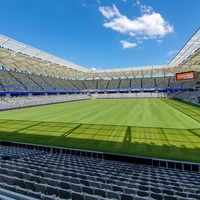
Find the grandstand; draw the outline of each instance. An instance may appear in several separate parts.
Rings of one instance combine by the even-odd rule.
[[[99,143],[94,143],[92,149],[88,145],[89,149],[79,147],[78,138],[73,138],[72,146],[61,146],[53,141],[59,141],[54,134],[46,136],[53,143],[45,144],[45,139],[41,140],[39,134],[47,128],[44,123],[53,124],[49,129],[53,129],[54,125],[52,121],[36,121],[20,120],[20,116],[13,118],[4,118],[2,114],[0,121],[0,199],[33,199],[54,199],[93,200],[116,199],[122,200],[137,199],[200,199],[200,170],[199,147],[196,143],[195,150],[189,150],[184,142],[192,138],[199,140],[199,127],[183,129],[156,127],[136,127],[141,134],[155,133],[167,138],[165,131],[176,133],[188,132],[192,135],[186,135],[183,141],[177,136],[180,147],[177,151],[177,155],[181,155],[180,149],[184,147],[183,154],[194,152],[193,158],[182,160],[160,156],[156,157],[150,156],[126,153],[117,146],[118,152],[109,150],[110,146],[104,151],[98,148]],[[87,100],[95,99],[106,101],[123,99],[152,99],[164,98],[178,99],[171,106],[177,109],[179,101],[188,103],[182,104],[183,113],[194,120],[197,125],[200,121],[199,116],[200,92],[200,30],[199,28],[169,64],[105,70],[90,70],[2,35],[0,35],[0,111],[10,114],[4,110],[9,110],[27,107],[43,106],[49,104],[56,104]],[[116,126],[118,130],[125,130],[126,138],[130,137],[132,125],[125,126],[120,124],[107,124],[107,131]],[[63,133],[70,134],[85,124],[81,122],[74,122],[70,124],[62,124],[63,130],[67,125],[73,127]],[[95,128],[104,129],[104,125],[91,123],[85,125],[92,130],[92,134],[96,133]],[[178,80],[178,74],[187,76],[192,73],[193,77],[188,79]],[[171,146],[164,145],[165,150],[177,149]],[[29,133],[21,134],[28,129],[30,129],[30,136],[24,136]],[[14,137],[16,130],[20,132],[19,138]],[[142,152],[144,146],[140,145],[139,150]],[[95,109],[92,114],[97,118]],[[162,106],[168,101],[163,100]],[[36,125],[41,125],[38,130]],[[34,145],[29,141],[34,140]],[[108,144],[114,144],[110,140]],[[79,104],[74,105],[79,108]],[[29,117],[25,112],[25,117]],[[59,122],[54,122],[59,126]],[[83,142],[88,140],[79,140]],[[23,124],[22,128],[19,123]],[[186,107],[189,103],[190,107]]]

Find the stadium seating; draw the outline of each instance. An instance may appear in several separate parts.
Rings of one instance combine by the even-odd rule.
[[[68,80],[54,78],[54,81],[59,84],[62,88],[64,88],[65,91],[78,91],[77,87],[76,87]]]
[[[169,88],[169,77],[163,77],[161,78],[155,78],[156,86],[157,89],[164,89]]]
[[[79,80],[74,80],[70,82],[76,87],[78,91],[83,91],[87,90],[86,86],[84,85],[83,81]]]
[[[108,98],[159,98],[167,96],[164,94],[166,93],[160,93],[162,92],[158,93],[143,92],[139,92],[137,93],[117,93],[101,94],[100,94],[96,96],[95,94],[95,98],[103,99]],[[92,97],[94,96],[93,94]]]
[[[196,104],[200,104],[198,98],[200,95],[200,90],[196,90],[198,91],[188,91],[173,93],[169,95],[169,97],[174,98],[188,102],[190,102]]]
[[[11,75],[13,74],[5,71],[1,71],[0,76],[0,80],[2,88],[3,89],[5,90],[3,91],[26,91],[26,89],[23,84],[20,83],[19,80],[18,80],[13,76]]]
[[[182,86],[184,82],[182,81],[176,81],[175,77],[170,77],[170,82],[169,87],[172,88],[182,88]]]
[[[45,91],[56,91],[56,89],[48,82],[43,78],[45,77],[32,75],[26,75],[33,80],[33,81],[39,85],[40,85],[41,88]]]
[[[19,155],[18,157],[12,156],[6,159],[0,158],[0,188],[37,199],[75,199],[92,200],[117,199],[121,200],[136,199],[200,199],[200,173],[152,166],[96,158],[58,153],[52,153],[36,150],[25,149],[17,147],[7,147],[1,145],[0,148],[5,155]]]
[[[120,84],[119,89],[125,90],[130,89],[130,83],[131,85],[130,80],[131,79],[121,79],[121,80]]]
[[[92,91],[93,90],[97,90],[97,81],[95,80],[85,80],[87,81],[83,81],[83,82],[87,89],[88,90]]]
[[[13,72],[10,72],[10,75],[11,73],[14,78],[26,88],[26,91],[43,91],[43,90],[39,84],[30,78],[30,77],[34,77],[32,76],[28,76],[25,74]]]
[[[112,79],[114,80],[110,80],[108,85],[107,88],[107,89],[114,90],[118,90],[119,89],[120,81],[119,79]]]
[[[95,97],[101,99],[107,98],[111,97],[109,96],[111,95],[106,93],[104,94],[100,94]]]
[[[23,91],[51,91],[49,92],[58,91],[85,91],[108,90],[130,90],[128,89],[137,90],[159,89],[176,88],[194,88],[195,84],[197,80],[177,81],[176,82],[175,77],[167,77],[145,78],[122,79],[102,80],[68,80],[50,77],[41,76],[9,71],[0,70],[0,91],[18,91],[16,92]]]
[[[142,88],[145,89],[155,89],[156,88],[155,83],[155,79],[153,78],[143,78],[142,81]]]
[[[64,102],[80,100],[88,99],[92,98],[90,96],[82,94],[76,94],[78,95],[73,94],[75,95],[49,95],[47,96],[43,95],[37,96],[11,97],[12,98],[2,97],[0,99],[0,110],[15,108],[33,106],[40,105],[44,105],[54,103]]]
[[[69,101],[93,98],[152,98],[164,97],[175,98],[192,103],[199,104],[200,93],[195,89],[198,88],[198,80],[176,81],[175,77],[165,77],[143,78],[122,79],[102,80],[68,80],[59,78],[42,76],[11,71],[0,70],[0,92],[2,93],[0,99],[0,109],[9,109],[13,108],[30,106],[41,105],[52,103]],[[76,94],[76,96],[68,95],[69,94]],[[195,91],[186,91],[192,89]],[[31,94],[40,96],[32,96]],[[56,95],[61,94],[63,95]]]
[[[122,93],[110,93],[109,98],[122,98]]]
[[[108,80],[100,80],[98,81],[98,85],[97,89],[100,90],[106,90],[109,82]]]
[[[137,93],[123,93],[122,96],[122,98],[136,98],[137,97]]]
[[[53,87],[55,91],[65,91],[65,88],[63,87],[61,87],[63,86],[54,81],[55,78],[53,79],[54,78],[42,77],[40,78],[42,79],[47,83]]]
[[[140,90],[142,87],[142,79],[138,78],[134,79],[132,79],[131,82],[131,89]]]

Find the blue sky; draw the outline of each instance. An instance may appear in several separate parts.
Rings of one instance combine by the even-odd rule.
[[[170,62],[173,58],[199,27],[200,11],[200,0],[165,0],[161,1],[157,0],[62,0],[0,0],[0,5],[1,9],[0,16],[0,33],[6,36],[65,59],[90,69],[103,69],[133,67],[166,64]]]

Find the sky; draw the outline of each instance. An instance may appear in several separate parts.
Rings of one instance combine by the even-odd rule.
[[[197,30],[200,25],[200,0],[131,0],[0,0],[0,34],[1,34],[41,50],[72,62],[92,70],[103,69],[149,66],[167,64],[171,61]]]

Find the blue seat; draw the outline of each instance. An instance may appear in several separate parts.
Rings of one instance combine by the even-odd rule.
[[[93,187],[83,186],[82,187],[82,191],[85,193],[89,194],[94,195],[94,191]]]
[[[98,195],[102,197],[106,198],[107,194],[106,196],[106,191],[104,189],[94,188],[94,191],[95,195]]]
[[[71,195],[73,200],[84,200],[84,194],[82,193],[74,192],[73,191]]]
[[[60,187],[64,189],[71,189],[71,187],[69,183],[68,182],[60,181]]]
[[[67,190],[60,188],[59,187],[58,194],[59,192],[59,197],[65,199],[71,199],[72,198],[71,195],[72,191],[71,190]]]
[[[53,195],[58,196],[59,194],[59,188],[57,187],[47,185],[46,190],[46,194],[49,195]]]
[[[126,194],[122,193],[121,196],[121,200],[133,200],[135,198],[130,194]]]
[[[26,189],[34,191],[35,189],[34,182],[33,182],[26,180],[25,179],[24,184]]]
[[[120,200],[121,199],[121,195],[120,197],[119,192],[116,192],[107,190],[107,198],[110,199],[119,199]]]

